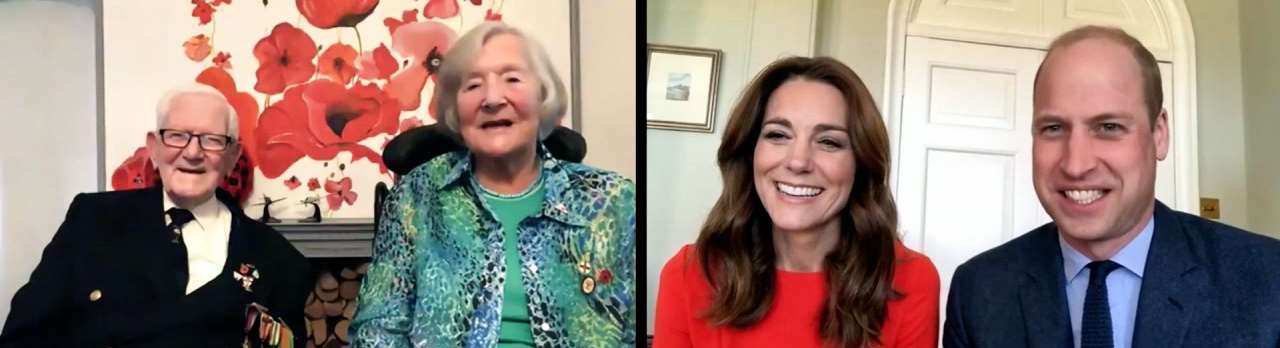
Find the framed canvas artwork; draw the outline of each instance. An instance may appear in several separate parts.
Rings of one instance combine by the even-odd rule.
[[[156,103],[166,90],[185,83],[203,83],[218,89],[230,102],[238,115],[239,141],[245,153],[222,186],[238,198],[250,217],[260,217],[264,201],[271,200],[270,215],[288,220],[311,216],[314,202],[326,218],[373,218],[374,186],[380,182],[392,185],[394,178],[381,159],[381,151],[390,139],[410,128],[437,122],[433,100],[436,72],[453,43],[470,28],[486,21],[503,21],[539,41],[549,53],[554,67],[571,91],[576,91],[576,1],[484,0],[188,0],[178,1],[114,0],[102,2],[102,107],[101,111],[103,175],[109,191],[154,186],[159,181],[144,144],[148,132],[156,130]],[[577,125],[576,93],[571,93],[570,110],[563,119],[563,126]]]

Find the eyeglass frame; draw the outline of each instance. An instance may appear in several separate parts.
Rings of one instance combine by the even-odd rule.
[[[236,139],[228,135],[213,133],[198,133],[189,131],[174,129],[162,129],[157,130],[156,134],[159,138],[160,143],[171,148],[184,149],[189,146],[192,139],[200,139],[196,141],[199,148],[204,151],[221,152],[238,143]],[[180,146],[176,146],[167,142],[164,134],[174,132],[187,135],[187,140]],[[211,137],[209,136],[220,137],[225,141],[224,147],[220,149],[209,149],[204,145],[206,137]]]

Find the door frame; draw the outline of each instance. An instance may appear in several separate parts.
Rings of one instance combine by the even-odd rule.
[[[1172,83],[1172,109],[1168,110],[1170,117],[1171,135],[1174,145],[1176,203],[1171,208],[1197,215],[1199,210],[1198,147],[1195,40],[1191,20],[1184,0],[1149,0],[1155,9],[1156,21],[1164,23],[1170,43]],[[888,24],[883,116],[890,135],[892,159],[900,159],[903,99],[905,72],[906,41],[908,25],[922,0],[890,0],[888,18]],[[1031,44],[1023,37],[1011,34],[1009,42],[980,42],[990,44],[1009,45],[1044,50],[1049,42]],[[891,184],[894,194],[898,193],[899,161],[894,161]]]

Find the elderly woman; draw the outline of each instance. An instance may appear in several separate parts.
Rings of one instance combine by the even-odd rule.
[[[939,275],[928,257],[903,247],[896,234],[896,210],[889,188],[889,145],[887,133],[870,93],[854,71],[832,58],[791,57],[770,64],[748,85],[732,111],[717,157],[725,185],[695,244],[681,249],[664,267],[660,276],[655,325],[654,347],[937,347]]]
[[[436,90],[438,110],[447,126],[460,136],[467,149],[437,157],[402,178],[386,201],[375,241],[373,261],[359,294],[360,307],[351,327],[358,347],[459,347],[463,346],[556,347],[598,347],[630,345],[635,342],[634,227],[634,184],[617,174],[552,158],[540,143],[557,125],[566,108],[565,89],[541,45],[517,29],[491,21],[466,32],[445,57]]]

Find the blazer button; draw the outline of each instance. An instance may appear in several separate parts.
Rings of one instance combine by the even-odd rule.
[[[91,302],[95,302],[102,298],[102,293],[100,290],[96,289],[89,293],[89,298]]]

